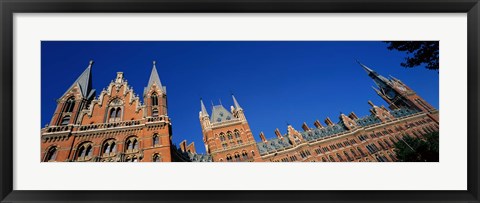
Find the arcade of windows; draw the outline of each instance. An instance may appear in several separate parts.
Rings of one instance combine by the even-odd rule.
[[[248,154],[245,150],[243,151],[242,151],[241,155],[237,152],[235,152],[233,158],[232,157],[230,154],[227,154],[226,157],[227,162],[231,162],[233,161],[237,162],[247,160],[251,157],[248,156]],[[254,152],[252,150],[252,156],[254,156]],[[220,159],[220,161],[223,161],[223,159]]]
[[[230,145],[235,145],[235,143],[239,145],[243,144],[243,142],[241,139],[240,133],[238,129],[236,129],[233,131],[233,135],[231,131],[227,131],[226,135],[224,132],[219,133],[219,138],[222,143],[222,148],[225,149],[228,147],[227,141],[227,137],[230,142]],[[235,140],[234,138],[235,136]],[[236,139],[236,143],[235,141]]]
[[[137,162],[139,159],[135,153],[138,152],[139,144],[138,138],[135,136],[131,136],[126,139],[125,144],[125,150],[124,150],[127,155],[125,159],[126,162]],[[79,161],[88,161],[92,160],[93,156],[93,143],[89,141],[81,144],[77,147],[75,155],[74,160]],[[105,158],[112,157],[116,156],[117,150],[117,143],[115,139],[108,139],[104,141],[100,150],[100,156]],[[58,153],[58,146],[51,146],[47,151],[44,157],[44,162],[50,162],[55,161]],[[160,142],[160,138],[158,134],[154,134],[152,138],[153,146],[157,146],[161,144]],[[152,162],[162,162],[161,154],[155,153],[152,157]],[[102,161],[113,161],[113,159],[109,158]],[[245,152],[242,156],[247,156]]]

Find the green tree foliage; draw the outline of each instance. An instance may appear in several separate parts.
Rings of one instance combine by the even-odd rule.
[[[439,162],[439,135],[438,131],[433,133],[430,133],[423,135],[423,139],[408,137],[410,136],[404,136],[403,141],[401,140],[395,143],[395,151],[398,161],[403,162]]]
[[[405,57],[405,61],[400,64],[401,66],[409,68],[415,67],[424,64],[427,69],[434,70],[439,70],[439,41],[385,41],[388,45],[387,49],[392,50],[396,50],[406,52],[407,56]]]

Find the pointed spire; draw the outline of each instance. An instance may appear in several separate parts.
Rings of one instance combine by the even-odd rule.
[[[201,106],[201,110],[202,116],[204,116],[208,117],[209,116],[204,104],[202,99],[200,97]]]
[[[74,86],[77,84],[79,85],[80,91],[83,97],[86,98],[91,94],[92,88],[92,75],[91,73],[94,62],[93,60],[90,60],[88,66],[84,71],[75,81],[67,91],[64,95]]]
[[[149,80],[148,85],[145,89],[144,95],[150,89],[153,84],[156,84],[157,88],[158,86],[162,91],[166,91],[165,90],[161,83],[160,78],[157,71],[156,66],[156,61],[153,61],[153,65]]]
[[[369,74],[371,73],[376,74],[376,72],[371,69],[357,60],[355,59],[358,64]]]
[[[234,105],[237,110],[240,109],[242,109],[238,103],[234,95],[233,94],[232,92],[232,96],[234,103]]]

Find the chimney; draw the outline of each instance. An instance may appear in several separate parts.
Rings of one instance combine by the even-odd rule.
[[[262,141],[263,142],[267,142],[267,141],[263,132],[264,131],[262,131],[259,136],[260,136],[260,137]]]
[[[310,129],[305,122],[302,124],[302,128],[306,133],[306,131],[310,131]]]
[[[354,120],[358,119],[357,115],[353,112],[351,112],[348,117],[352,119],[353,120]]]
[[[282,138],[282,136],[278,128],[275,130],[275,133],[278,138]]]
[[[333,126],[334,125],[330,118],[328,116],[325,120],[325,123],[329,126]]]
[[[180,144],[180,148],[182,152],[186,152],[186,140],[183,140]]]
[[[195,147],[194,142],[191,142],[187,147],[187,151],[189,151],[191,153],[196,154],[196,150]]]
[[[383,110],[388,112],[388,109],[384,106],[382,105],[381,107]]]
[[[314,126],[319,129],[323,128],[323,125],[318,121],[320,120],[316,120],[314,123]]]

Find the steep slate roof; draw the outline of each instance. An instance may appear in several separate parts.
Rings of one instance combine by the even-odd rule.
[[[397,109],[390,111],[390,114],[394,116],[396,118],[402,117],[414,114],[418,112],[417,110],[404,108],[400,108],[398,109]]]
[[[210,122],[215,123],[226,121],[233,119],[234,119],[233,115],[221,105],[215,105],[217,106],[213,106],[212,115]]]
[[[265,143],[263,142],[259,142],[257,143],[257,147],[261,155],[262,155],[280,150],[291,147],[292,145],[289,140],[286,136],[282,136],[282,138],[274,138],[269,140]]]
[[[84,71],[75,81],[67,90],[64,94],[65,95],[71,89],[76,85],[78,84],[81,94],[83,98],[88,98],[95,95],[95,90],[92,90],[92,75],[91,73],[93,62],[94,64],[93,60],[91,60],[88,66]]]
[[[300,132],[305,141],[310,141],[315,140],[320,138],[324,138],[347,131],[346,127],[341,120],[338,123],[332,126],[328,126],[319,129],[317,128],[312,129],[309,131]],[[267,142],[258,142],[257,147],[261,155],[267,154],[288,148],[292,146],[287,136],[282,136],[283,140],[279,138],[275,138],[267,140]],[[367,116],[353,120],[359,125],[363,127],[368,126],[379,123],[382,121],[373,114]],[[419,112],[417,110],[404,108],[401,108],[390,111],[391,114],[396,118],[402,117],[414,114]]]
[[[357,124],[363,127],[371,125],[378,123],[381,123],[381,120],[376,116],[372,114],[371,115],[361,118],[354,120]]]
[[[329,136],[347,131],[347,130],[343,123],[340,120],[340,122],[332,126],[327,126],[323,128],[320,129],[316,128],[306,132],[300,132],[304,139],[308,141],[314,140],[316,139],[323,138]]]
[[[179,148],[177,148],[174,144],[175,149],[176,149],[178,154],[182,157],[187,160],[189,160],[192,162],[212,162],[212,158],[210,155],[206,154],[196,154],[189,152],[184,152]]]
[[[163,86],[162,86],[159,75],[158,74],[156,67],[156,63],[157,62],[153,61],[153,65],[149,80],[147,87],[144,90],[144,96],[151,87],[154,83],[165,93],[166,93],[166,88]]]

